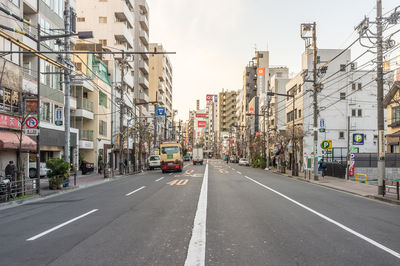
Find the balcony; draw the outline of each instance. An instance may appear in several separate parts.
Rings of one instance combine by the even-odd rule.
[[[129,72],[125,74],[124,79],[124,80],[127,85],[128,86],[132,88],[134,87],[134,79],[132,74],[130,73],[132,72]]]
[[[143,29],[148,32],[149,30],[149,22],[146,16],[145,15],[141,15],[139,21],[142,28]]]
[[[140,75],[139,80],[139,85],[143,88],[147,90],[148,88],[149,90],[149,82],[147,78],[145,77],[143,76],[145,75]]]
[[[94,119],[93,108],[93,102],[90,101],[84,98],[79,98],[77,101],[77,108],[75,111],[71,112],[71,116],[77,117],[81,117],[92,120]]]
[[[80,74],[79,75],[75,75],[72,77],[71,86],[79,86],[88,90],[89,91],[93,92],[94,91],[94,87],[90,79],[84,75]]]
[[[36,77],[34,77],[30,71],[24,70],[24,76],[22,84],[22,87],[24,92],[28,92],[32,94],[37,94],[37,81]]]
[[[70,108],[74,110],[78,109],[77,108],[77,99],[75,97],[71,96],[70,97]]]
[[[80,129],[79,132],[79,148],[82,149],[93,149],[94,145],[93,144],[93,130],[88,130]]]
[[[23,1],[24,7],[24,13],[31,14],[36,13],[37,11],[37,0],[25,0]]]
[[[148,74],[149,72],[149,67],[147,63],[147,62],[141,60],[139,63],[139,67],[141,71],[145,74]]]
[[[146,14],[149,12],[149,7],[146,0],[138,0],[138,4],[141,10]]]
[[[113,26],[113,30],[115,38],[118,43],[116,44],[126,43],[130,46],[129,48],[135,47],[134,46],[134,39],[131,33],[131,31],[128,27],[126,22],[115,22]]]
[[[117,11],[115,12],[115,16],[118,20],[122,21],[126,21],[130,24],[130,28],[134,26],[134,20],[132,12],[127,5],[125,0],[120,0],[118,4],[117,0],[115,4],[116,5],[114,8],[119,11]]]
[[[140,30],[139,35],[139,37],[142,42],[146,47],[148,44],[149,37],[147,32],[143,30]]]

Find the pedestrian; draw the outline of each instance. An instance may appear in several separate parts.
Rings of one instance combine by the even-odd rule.
[[[5,169],[5,173],[6,177],[11,177],[12,181],[13,180],[15,179],[16,169],[17,171],[16,166],[15,166],[13,161],[9,161],[9,163],[6,167]]]
[[[322,177],[324,177],[326,173],[327,165],[325,161],[323,160],[325,159],[321,159],[321,161],[320,165],[322,173]]]

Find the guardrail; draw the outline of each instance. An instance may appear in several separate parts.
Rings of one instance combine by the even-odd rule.
[[[383,196],[387,195],[386,194],[386,189],[388,190],[388,194],[389,193],[391,189],[396,189],[397,199],[398,200],[400,200],[400,180],[391,180],[388,182],[391,182],[391,185],[386,185],[386,184],[388,181],[389,180],[383,180],[383,188],[384,186],[383,192]]]

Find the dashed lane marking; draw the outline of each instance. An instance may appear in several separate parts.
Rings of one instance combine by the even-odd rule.
[[[163,177],[160,178],[156,180],[155,181],[155,182],[159,182],[161,180],[165,178]]]
[[[129,196],[145,188],[147,186],[143,186],[131,192],[126,194],[126,196]]]

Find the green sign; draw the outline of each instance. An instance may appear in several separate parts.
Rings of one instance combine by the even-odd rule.
[[[173,159],[173,154],[167,154],[167,159]]]
[[[321,148],[325,150],[330,149],[332,149],[332,141],[330,140],[325,140],[321,142]]]
[[[324,133],[326,131],[325,128],[321,128],[320,127],[319,132]]]

